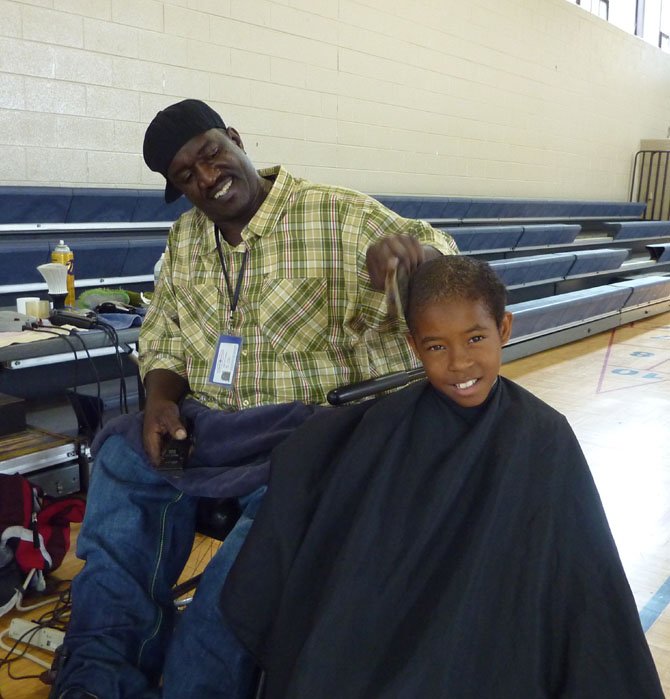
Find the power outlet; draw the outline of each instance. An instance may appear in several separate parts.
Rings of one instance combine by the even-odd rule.
[[[8,633],[8,637],[47,651],[54,652],[63,642],[64,632],[57,629],[45,627],[36,623],[17,618],[11,621]]]

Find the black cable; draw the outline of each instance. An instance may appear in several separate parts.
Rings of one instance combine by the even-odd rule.
[[[105,333],[106,338],[114,350],[115,359],[119,373],[119,413],[129,413],[127,388],[119,338],[116,329],[109,323],[97,318],[92,328],[100,330]],[[95,410],[99,428],[103,426],[104,404],[102,400],[100,375],[86,344],[77,330],[73,328],[69,337],[76,336],[88,358],[94,375],[97,388],[97,401]],[[62,338],[70,347],[75,357],[74,372],[74,394],[78,394],[78,363],[77,351],[68,337],[60,333],[41,328],[36,331],[41,332]],[[91,426],[85,414],[86,410],[81,410],[86,425],[91,433]]]
[[[71,580],[60,580],[59,585],[68,585],[65,589],[57,593],[53,608],[47,611],[36,619],[29,619],[37,626],[33,629],[27,629],[11,646],[11,650],[5,652],[5,656],[0,659],[0,668],[6,665],[9,678],[14,680],[33,679],[41,679],[44,673],[27,675],[16,675],[12,673],[12,664],[22,659],[29,650],[28,646],[32,637],[42,628],[53,628],[65,632],[68,623],[71,610]],[[25,648],[17,650],[18,644],[25,644]],[[0,692],[0,699],[3,698]]]
[[[110,345],[114,348],[116,361],[120,376],[119,395],[119,412],[123,414],[123,393],[124,389],[123,382],[123,371],[119,355],[118,340],[118,336],[112,326],[102,321],[98,321],[95,326],[104,332]]]
[[[95,379],[97,391],[96,396],[96,406],[95,408],[97,420],[97,427],[102,427],[103,425],[104,404],[101,395],[101,382],[98,370],[87,346],[78,330],[72,330],[72,336],[77,337],[90,363]],[[92,433],[91,425],[87,424],[88,430]],[[88,419],[84,416],[84,417],[88,424]]]
[[[78,362],[77,351],[73,344],[70,341],[69,337],[60,333],[42,328],[34,328],[33,331],[40,333],[53,335],[62,339],[68,344],[73,353],[75,362],[73,369],[74,373],[73,390],[77,393],[78,381]]]
[[[95,409],[99,427],[103,427],[103,414],[104,410],[101,395],[101,380],[96,366],[90,353],[89,349],[81,336],[76,329],[70,331],[69,335],[64,335],[60,333],[43,328],[35,329],[36,332],[53,335],[62,339],[69,345],[74,355],[74,385],[73,390],[75,395],[78,395],[78,361],[77,350],[70,341],[72,337],[77,337],[87,357],[94,375],[97,388],[97,401]],[[86,415],[86,410],[80,410],[81,416],[85,422],[89,432],[93,431]]]
[[[120,345],[118,335],[115,328],[110,328],[112,332],[114,340],[114,344],[116,352],[117,363],[119,368],[120,378],[120,390],[119,388],[120,395],[119,399],[120,407],[120,411],[123,412],[128,413],[127,392],[127,388],[125,378],[125,374],[120,349]]]
[[[119,409],[121,413],[129,413],[127,398],[127,389],[123,364],[120,351],[120,343],[116,329],[110,324],[102,320],[98,319],[95,327],[104,331],[114,348],[116,360],[119,371],[119,377],[120,381],[119,388]]]

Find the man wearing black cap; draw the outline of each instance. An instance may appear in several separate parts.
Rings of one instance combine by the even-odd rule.
[[[267,459],[231,469],[216,468],[232,450],[242,420],[263,443],[307,417],[307,407],[325,403],[326,392],[336,386],[416,366],[404,336],[404,321],[390,313],[383,290],[387,273],[395,268],[409,272],[429,257],[458,252],[450,237],[420,221],[401,218],[370,197],[351,190],[306,182],[278,166],[257,172],[245,152],[240,135],[204,102],[186,99],[158,113],[145,133],[144,158],[149,168],[164,175],[166,202],[185,195],[194,206],[176,221],[169,234],[161,276],[140,336],[141,369],[147,395],[141,441],[116,434],[105,440],[96,457],[85,522],[78,541],[78,552],[87,562],[73,585],[73,614],[65,645],[66,660],[52,697],[156,697],[161,676],[163,698],[247,698],[253,664],[220,617],[218,599],[224,579],[252,523],[267,476]],[[206,569],[195,598],[172,633],[170,591],[190,551],[195,523],[196,494],[238,497],[244,515]],[[212,438],[220,459],[205,470],[212,480],[193,487],[197,467],[176,480],[156,471],[167,438],[185,439],[184,396],[208,414],[225,414],[228,432],[219,429]]]

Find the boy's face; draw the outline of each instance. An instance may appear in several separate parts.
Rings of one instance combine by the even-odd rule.
[[[463,407],[474,407],[484,402],[496,380],[501,364],[502,348],[511,335],[512,315],[506,312],[502,323],[499,328],[486,306],[480,301],[455,298],[433,303],[418,311],[414,320],[414,331],[407,336],[414,352],[423,365],[430,383],[438,390]]]

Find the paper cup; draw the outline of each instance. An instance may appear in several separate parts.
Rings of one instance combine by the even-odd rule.
[[[29,301],[26,305],[26,315],[39,319],[44,319],[49,317],[50,313],[50,304],[48,300],[37,299],[34,301]]]
[[[27,309],[27,304],[30,302],[36,302],[40,301],[39,297],[20,297],[16,299],[16,306],[17,312],[25,315],[28,314]]]

